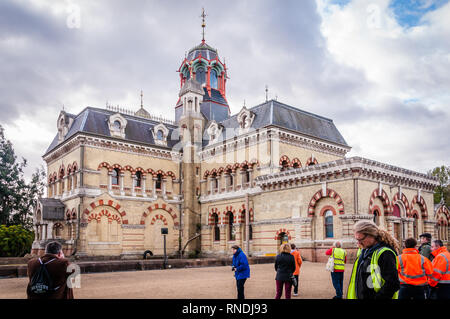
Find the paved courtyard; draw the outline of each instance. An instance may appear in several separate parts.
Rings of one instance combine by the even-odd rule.
[[[74,290],[75,298],[80,299],[102,298],[111,299],[117,298],[175,299],[231,299],[236,298],[235,280],[230,266],[157,270],[126,272],[94,273],[81,275],[81,288]],[[300,277],[299,296],[292,298],[309,299],[329,299],[335,295],[331,280],[330,272],[325,271],[325,263],[318,263],[304,262],[301,269]],[[272,299],[275,295],[275,272],[273,263],[251,265],[251,278],[247,280],[245,287],[246,298]],[[8,298],[15,299],[26,298],[26,286],[28,282],[27,278],[0,279],[0,299]],[[344,294],[346,291],[351,271],[351,265],[347,265],[344,277]]]

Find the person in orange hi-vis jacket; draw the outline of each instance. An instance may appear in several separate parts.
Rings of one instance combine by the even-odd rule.
[[[398,272],[400,284],[398,299],[402,299],[425,300],[428,290],[428,280],[431,276],[433,272],[433,268],[429,259],[419,254],[418,248],[416,250],[417,242],[414,238],[409,238],[404,241],[406,247],[398,257]]]
[[[434,240],[431,246],[432,250],[432,254],[434,257],[432,264],[433,268],[433,273],[429,280],[429,284],[432,288],[431,297],[433,299],[450,299],[450,254],[447,249],[443,244],[442,240]]]
[[[299,274],[302,263],[302,260],[301,255],[299,250],[297,250],[295,244],[292,243],[291,246],[291,254],[294,256],[295,260],[296,268],[293,274],[296,279],[296,285],[294,285],[294,289],[293,296],[298,296],[299,275]]]

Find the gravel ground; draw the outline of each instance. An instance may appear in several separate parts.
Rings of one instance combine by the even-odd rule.
[[[113,299],[117,298],[134,299],[229,299],[236,298],[235,280],[230,266],[158,270],[81,274],[81,288],[74,289],[74,296],[78,299]],[[331,280],[330,272],[325,271],[325,263],[313,263],[304,261],[301,269],[299,281],[299,296],[292,298],[307,299],[329,299],[335,295]],[[245,284],[245,294],[247,299],[272,299],[275,295],[275,275],[274,264],[250,264],[251,276]],[[17,299],[26,298],[26,286],[28,282],[28,278],[13,278],[9,279],[0,279],[0,298]],[[351,265],[346,265],[344,280],[344,295],[345,295],[351,271]]]

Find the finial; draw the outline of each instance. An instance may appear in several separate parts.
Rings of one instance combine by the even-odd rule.
[[[266,103],[268,100],[268,85],[265,86],[266,98]]]
[[[143,92],[141,89],[141,95],[140,93],[141,101],[141,110],[143,107]]]
[[[246,106],[246,102],[244,98],[244,101],[243,106],[245,107]]]
[[[206,42],[205,41],[205,25],[206,27],[205,20],[206,15],[203,7],[202,9],[202,13],[200,17],[202,18],[202,43]]]

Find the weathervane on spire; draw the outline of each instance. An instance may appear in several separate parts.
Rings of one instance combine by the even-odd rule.
[[[206,27],[205,20],[206,15],[203,7],[202,9],[202,13],[200,17],[202,18],[202,43],[206,42],[205,41],[205,25]]]
[[[141,89],[141,95],[140,93],[141,101],[141,110],[143,107],[143,92]]]

